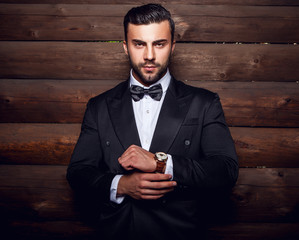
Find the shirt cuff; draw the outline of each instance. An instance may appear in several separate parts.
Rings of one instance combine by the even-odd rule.
[[[167,155],[168,157],[166,165],[165,174],[170,174],[172,176],[171,180],[173,180],[173,163],[172,156],[168,154]]]
[[[110,201],[111,201],[117,204],[121,204],[123,201],[125,197],[123,196],[117,196],[117,189],[120,178],[124,175],[116,175],[113,179],[111,184],[110,191]]]

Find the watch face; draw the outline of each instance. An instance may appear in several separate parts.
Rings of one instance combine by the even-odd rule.
[[[166,156],[168,155],[162,152],[157,152],[156,155],[157,160],[160,161],[166,161],[168,157]]]

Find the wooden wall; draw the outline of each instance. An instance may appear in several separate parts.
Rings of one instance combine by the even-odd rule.
[[[249,240],[256,239],[299,239],[299,45],[299,0],[177,0],[172,1],[88,0],[0,0],[0,223],[0,231],[21,239],[90,239],[94,231],[79,220],[74,204],[72,193],[65,179],[66,168],[78,136],[86,103],[89,98],[111,88],[128,77],[129,66],[120,42],[123,38],[122,20],[125,13],[133,6],[149,2],[163,3],[172,13],[177,26],[176,36],[177,44],[170,68],[175,77],[191,85],[206,88],[219,93],[228,123],[236,145],[240,164],[240,177],[231,197],[234,208],[230,221],[212,223],[209,232],[209,239]]]

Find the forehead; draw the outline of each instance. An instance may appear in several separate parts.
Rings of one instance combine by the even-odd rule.
[[[128,28],[127,35],[128,39],[136,39],[144,41],[154,41],[160,39],[170,39],[171,37],[171,32],[170,25],[168,20],[166,20],[159,23],[153,23],[145,25],[137,25],[129,23]]]

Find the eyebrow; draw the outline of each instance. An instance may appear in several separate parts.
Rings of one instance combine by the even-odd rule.
[[[169,40],[165,39],[158,39],[160,40],[156,40],[152,43],[154,44],[163,42],[167,42]],[[147,43],[143,41],[138,39],[132,39],[132,42],[143,44]]]
[[[139,43],[143,43],[141,44],[146,43],[144,41],[136,39],[132,39],[132,42]]]
[[[167,42],[169,41],[166,39],[159,39],[161,40],[157,40],[153,42],[154,44],[157,43],[161,43],[164,42],[162,43]]]

